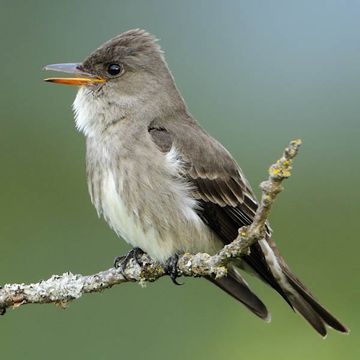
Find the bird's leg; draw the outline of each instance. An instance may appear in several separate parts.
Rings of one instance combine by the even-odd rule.
[[[125,256],[118,256],[115,258],[113,266],[116,268],[121,268],[122,273],[130,260],[132,259],[140,266],[142,266],[140,259],[140,258],[142,254],[143,256],[144,252],[141,248],[137,247],[135,247],[129,251]]]
[[[172,256],[165,262],[164,269],[166,274],[169,275],[173,283],[177,285],[183,285],[183,283],[179,283],[177,280],[177,279],[180,275],[177,268],[177,265],[179,257],[178,254],[176,254]]]

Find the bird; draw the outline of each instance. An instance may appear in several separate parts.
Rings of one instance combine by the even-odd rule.
[[[234,240],[240,228],[251,224],[258,206],[256,197],[242,170],[226,148],[206,132],[190,113],[178,89],[158,41],[154,36],[142,29],[131,29],[105,42],[80,63],[50,64],[44,70],[72,73],[74,77],[53,77],[44,80],[54,83],[80,86],[73,104],[76,128],[86,136],[86,170],[89,193],[98,215],[103,217],[116,234],[133,247],[132,256],[138,250],[146,253],[156,261],[166,264],[180,254],[203,252],[212,255]],[[230,263],[226,277],[217,279],[209,277],[210,281],[236,299],[257,316],[267,321],[271,319],[268,309],[259,297],[252,291],[242,275],[243,271],[256,275],[281,295],[291,308],[300,314],[324,338],[327,334],[327,326],[346,334],[349,329],[323,307],[312,294],[292,272],[279,252],[272,237],[270,225],[264,238],[251,246],[249,253],[242,255],[240,260]]]

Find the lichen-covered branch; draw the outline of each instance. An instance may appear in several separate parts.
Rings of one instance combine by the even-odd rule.
[[[148,281],[154,281],[166,274],[165,269],[159,264],[151,260],[148,255],[143,254],[139,260],[140,265],[131,258],[124,269],[111,268],[93,275],[84,276],[79,274],[75,275],[69,272],[59,275],[54,275],[49,279],[30,284],[7,284],[0,288],[0,314],[4,314],[7,308],[14,308],[26,304],[35,303],[39,304],[54,303],[64,308],[70,301],[80,298],[83,294],[97,292],[125,282],[137,282],[141,284]],[[221,277],[227,274],[227,264],[231,259],[236,258],[249,251],[251,245],[264,238],[266,230],[266,224],[273,203],[278,193],[282,191],[282,181],[290,176],[293,160],[296,155],[301,144],[301,140],[295,140],[290,143],[279,160],[269,168],[269,178],[261,184],[262,194],[261,200],[255,215],[253,223],[249,226],[240,228],[238,237],[231,243],[227,245],[218,253],[212,256],[204,253],[192,254],[187,253],[179,257],[177,265],[178,274],[185,276],[208,276]]]

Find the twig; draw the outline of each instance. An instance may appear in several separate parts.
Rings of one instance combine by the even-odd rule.
[[[125,269],[120,270],[115,268],[111,268],[93,275],[84,276],[79,274],[75,275],[69,272],[59,275],[54,275],[47,280],[31,284],[7,284],[0,288],[0,314],[4,314],[7,308],[15,308],[25,304],[35,303],[39,304],[52,303],[64,307],[71,301],[79,298],[86,293],[98,292],[110,288],[114,285],[126,282],[138,282],[142,284],[148,281],[154,281],[166,274],[164,268],[159,264],[151,260],[148,255],[143,254],[140,260],[141,266],[131,258]],[[238,237],[231,243],[227,245],[213,257],[205,253],[191,254],[187,253],[179,257],[177,265],[179,274],[186,276],[208,276],[221,277],[226,276],[227,270],[226,266],[231,259],[236,258],[249,251],[251,245],[265,237],[267,220],[273,203],[277,195],[283,190],[281,185],[282,181],[291,175],[292,162],[301,144],[301,140],[295,140],[290,143],[279,160],[269,168],[269,178],[261,184],[262,194],[260,204],[256,212],[253,223],[249,226],[240,228]]]

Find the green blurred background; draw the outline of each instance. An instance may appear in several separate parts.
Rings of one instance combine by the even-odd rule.
[[[333,332],[324,341],[270,289],[252,278],[252,286],[272,311],[272,324],[263,323],[229,297],[201,279],[185,279],[182,287],[174,286],[166,277],[144,289],[135,284],[119,286],[103,293],[85,296],[64,311],[50,305],[21,307],[0,319],[0,359],[109,359],[120,358],[143,359],[262,359],[359,359],[359,192],[360,37],[359,33],[360,1],[249,1],[33,1],[0,0],[0,31],[1,45],[0,68],[0,160],[1,164],[0,189],[0,283],[36,281],[64,271],[87,274],[108,268],[116,255],[125,253],[129,249],[97,216],[88,198],[84,168],[84,138],[75,131],[71,107],[75,94],[74,88],[43,83],[42,66],[49,63],[79,61],[104,41],[130,28],[141,27],[155,34],[166,53],[169,64],[192,113],[210,133],[226,145],[241,165],[254,187],[265,177],[268,165],[277,158],[290,139],[300,137],[305,142],[296,163],[293,175],[276,205],[271,217],[277,243],[293,269],[325,304],[353,330],[349,337]]]

